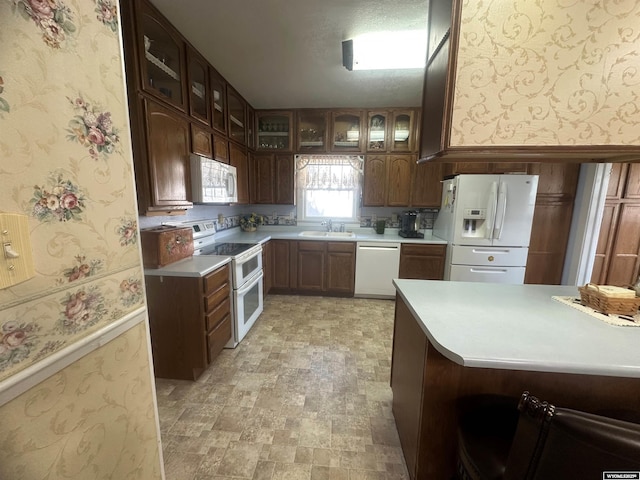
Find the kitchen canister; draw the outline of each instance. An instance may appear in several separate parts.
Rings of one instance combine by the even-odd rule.
[[[385,230],[385,220],[377,220],[375,226],[375,230],[377,234],[384,234]]]

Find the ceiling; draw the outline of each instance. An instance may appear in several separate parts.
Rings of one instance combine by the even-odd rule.
[[[388,30],[425,29],[428,0],[180,0],[150,0],[184,36],[226,79],[255,109],[296,108],[334,108],[419,107],[421,103],[424,69],[405,70],[349,71],[342,66],[342,42],[360,34]]]

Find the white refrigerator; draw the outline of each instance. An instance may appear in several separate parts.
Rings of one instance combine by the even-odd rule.
[[[443,182],[442,204],[434,225],[433,234],[448,241],[444,280],[513,284],[522,284],[524,279],[539,176],[518,174],[502,175],[483,175],[458,175]]]

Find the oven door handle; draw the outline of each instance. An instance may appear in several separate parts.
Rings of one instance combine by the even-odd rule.
[[[263,272],[261,269],[259,272],[246,281],[244,285],[238,289],[237,288],[237,293],[239,296],[243,295],[249,291],[257,282],[263,278]]]

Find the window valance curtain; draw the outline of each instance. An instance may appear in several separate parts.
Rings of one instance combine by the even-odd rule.
[[[352,190],[359,186],[363,169],[364,157],[360,155],[342,155],[338,156],[322,155],[296,155],[296,170],[298,187],[307,190]]]

